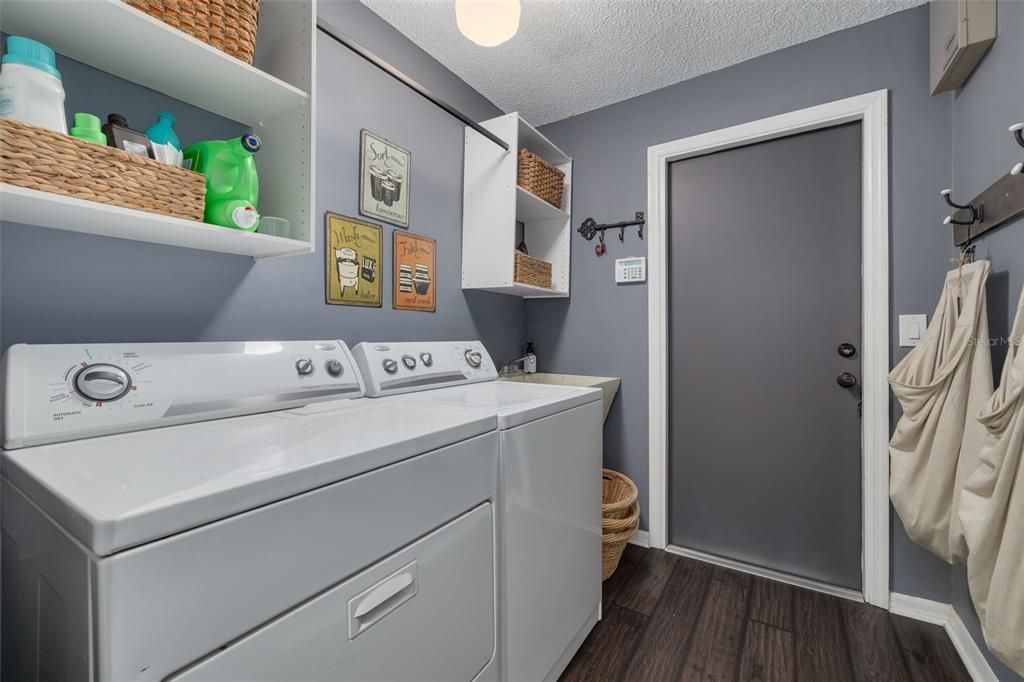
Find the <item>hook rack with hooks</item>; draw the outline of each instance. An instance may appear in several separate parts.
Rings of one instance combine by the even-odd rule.
[[[993,230],[1024,215],[1024,163],[1018,163],[1011,170],[966,204],[960,204],[951,200],[951,190],[943,190],[942,195],[947,204],[956,210],[944,220],[944,224],[952,226],[954,246],[969,247],[976,239]],[[1009,130],[1018,145],[1024,148],[1024,122],[1010,126]]]
[[[619,242],[624,242],[626,228],[634,226],[638,227],[638,236],[643,241],[643,230],[645,223],[645,213],[641,211],[636,211],[634,220],[600,225],[591,217],[584,220],[577,231],[588,241],[594,240],[595,235],[599,235],[599,243],[594,250],[599,257],[605,253],[604,236],[605,231],[611,229],[619,229]]]

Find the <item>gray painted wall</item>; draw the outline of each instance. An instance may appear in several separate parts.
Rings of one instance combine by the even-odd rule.
[[[573,216],[576,223],[591,215],[600,222],[621,220],[646,207],[646,152],[647,146],[884,88],[890,91],[892,318],[901,313],[931,313],[950,255],[949,235],[940,224],[945,213],[937,192],[950,183],[951,95],[928,96],[928,8],[924,6],[777,52],[620,103],[545,126],[542,131],[574,158]],[[624,471],[637,482],[646,513],[648,473],[648,411],[646,287],[614,285],[614,258],[646,254],[646,246],[632,231],[623,245],[614,237],[609,240],[607,257],[595,258],[591,243],[573,235],[571,299],[527,302],[527,338],[536,342],[541,370],[620,376],[623,384],[607,422],[605,438],[606,466]],[[893,586],[896,591],[949,601],[950,568],[908,540],[898,520],[893,523]],[[906,354],[892,340],[893,365]]]
[[[1024,150],[1017,146],[1007,131],[1008,126],[1024,119],[1024,2],[1003,0],[999,5],[999,35],[992,48],[968,82],[954,98],[952,108],[952,167],[954,196],[965,202],[987,187],[1015,163],[1024,159]],[[979,240],[977,247],[977,257],[991,260],[992,266],[988,289],[990,330],[993,338],[1008,337],[1024,280],[1024,220],[1018,220]],[[952,599],[955,607],[1002,681],[1023,680],[989,653],[983,642],[977,617],[969,596],[964,568],[956,566],[953,570]],[[1005,356],[1005,346],[995,346],[994,351],[994,370],[998,379]]]
[[[390,279],[391,226],[384,225],[385,284],[383,309],[364,309],[324,304],[324,258],[321,242],[315,254],[256,262],[244,257],[167,247],[12,224],[0,225],[0,294],[2,298],[2,347],[19,342],[43,342],[341,338],[353,343],[369,339],[402,340],[480,337],[500,361],[518,355],[523,343],[525,307],[521,299],[460,290],[463,125],[333,41],[319,37],[316,224],[321,236],[324,210],[357,216],[359,130],[365,127],[411,150],[413,161],[412,231],[438,240],[437,314],[392,310]],[[123,112],[136,127],[144,127],[164,108],[176,112],[182,140],[238,135],[240,126],[67,59],[59,59],[68,97],[68,111]],[[502,112],[357,2],[321,1],[320,14],[471,115],[483,119]]]

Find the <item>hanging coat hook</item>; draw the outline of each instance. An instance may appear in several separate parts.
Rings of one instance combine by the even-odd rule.
[[[969,225],[983,221],[984,217],[983,206],[976,208],[972,205],[962,205],[955,202],[951,199],[951,189],[944,189],[940,193],[948,205],[956,209],[963,210],[969,210],[971,213],[971,220],[966,222],[955,219],[952,215],[946,217],[943,224]]]
[[[1014,136],[1018,144],[1022,147],[1024,147],[1024,121],[1010,126],[1009,130]],[[1019,162],[1011,168],[1010,173],[1012,175],[1020,175],[1024,169],[1024,162]]]

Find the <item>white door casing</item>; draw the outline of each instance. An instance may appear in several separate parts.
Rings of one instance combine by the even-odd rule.
[[[889,405],[887,375],[889,368],[888,90],[881,90],[649,147],[647,158],[648,207],[649,441],[649,489],[648,522],[651,547],[681,549],[668,546],[667,443],[668,378],[668,273],[667,268],[668,166],[670,162],[859,120],[862,128],[862,359],[863,595],[865,602],[889,608]]]

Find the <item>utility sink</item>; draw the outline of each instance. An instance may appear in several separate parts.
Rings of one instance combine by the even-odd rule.
[[[620,384],[620,378],[564,374],[542,373],[533,373],[531,374],[523,374],[502,378],[502,380],[542,384],[578,387],[597,388],[602,389],[604,419],[607,418],[610,408]]]

